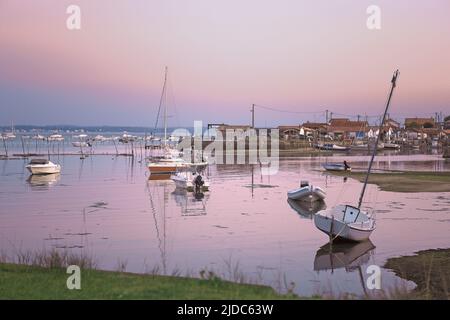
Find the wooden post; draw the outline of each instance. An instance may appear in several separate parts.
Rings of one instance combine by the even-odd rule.
[[[6,144],[6,138],[4,137],[2,137],[4,147],[5,151],[6,158],[7,156],[8,158],[8,150]]]

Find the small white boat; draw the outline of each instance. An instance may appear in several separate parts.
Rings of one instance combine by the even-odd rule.
[[[178,172],[170,177],[172,181],[174,181],[177,189],[186,190],[192,192],[196,191],[196,187],[200,189],[197,189],[202,192],[209,191],[210,182],[202,175],[198,173],[194,173],[190,171],[186,171],[184,172]]]
[[[28,165],[26,167],[31,173],[32,174],[38,175],[43,174],[51,174],[60,173],[61,169],[61,167],[59,164],[55,164],[52,162],[46,159],[32,159]]]
[[[351,171],[351,167],[345,162],[346,163],[327,163],[322,165],[325,170],[330,171]]]
[[[322,200],[325,198],[326,194],[324,190],[319,187],[318,187],[311,185],[306,181],[302,181],[300,187],[300,188],[294,190],[288,191],[287,195],[289,199],[303,201],[307,201],[311,202],[315,201]]]
[[[368,239],[376,226],[375,219],[367,213],[353,206],[347,205],[339,205],[331,209],[318,212],[314,217],[314,221],[317,228],[327,234],[332,236],[334,238],[340,238],[355,241],[362,241]]]
[[[348,151],[349,149],[349,147],[341,146],[335,144],[329,143],[325,143],[323,144],[319,144],[318,143],[317,148],[323,150],[340,151]]]
[[[72,142],[72,146],[75,147],[79,148],[82,147],[88,147],[91,145],[87,142],[81,141],[74,141],[76,142]]]
[[[384,148],[387,149],[400,149],[400,145],[398,144],[393,143],[389,142],[385,142],[387,143],[384,143]]]

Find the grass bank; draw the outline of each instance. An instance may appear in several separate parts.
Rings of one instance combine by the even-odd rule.
[[[392,258],[388,259],[384,267],[393,270],[396,275],[407,280],[413,281],[418,286],[409,294],[416,298],[423,299],[450,299],[450,248],[448,249],[432,249],[417,252],[415,255]]]
[[[208,279],[200,279],[155,275],[147,275],[119,272],[102,271],[90,269],[81,270],[81,290],[67,290],[66,282],[69,275],[64,268],[48,268],[16,264],[0,263],[0,299],[165,299],[292,299],[297,297],[293,295],[279,295],[270,287],[256,285],[238,284],[222,280],[216,277]]]
[[[400,171],[396,172],[387,172],[380,173],[376,172],[371,174],[369,178],[369,183],[378,185],[382,191],[407,192],[450,192],[450,172],[423,172],[417,171],[413,172],[409,171]],[[348,173],[336,172],[329,172],[335,175],[347,176],[363,182],[367,173],[361,172],[352,172]]]

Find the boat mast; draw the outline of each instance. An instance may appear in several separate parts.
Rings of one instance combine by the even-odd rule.
[[[388,110],[393,93],[395,86],[396,88],[396,83],[399,72],[400,71],[396,70],[393,75],[391,82],[391,87],[389,95],[384,113],[381,121],[380,124],[377,137],[369,165],[367,173],[365,179],[363,187],[359,200],[358,205],[358,209],[360,209],[366,188],[374,159],[376,154],[378,145],[383,127]]]
[[[164,102],[165,102],[164,105],[164,146],[168,145],[167,144],[167,104],[166,93],[166,89],[167,75],[168,69],[166,65],[165,69],[165,73],[164,86],[163,93],[165,97]]]
[[[167,76],[168,70],[167,65],[165,68],[165,73],[164,82],[161,94],[158,110],[156,119],[155,128],[155,134],[158,126],[158,125],[161,108],[163,103],[165,99],[166,89]],[[166,128],[166,112],[164,112],[164,125]],[[166,134],[166,129],[165,131],[165,136]],[[166,109],[166,106],[165,107]],[[166,136],[165,137],[166,139]]]

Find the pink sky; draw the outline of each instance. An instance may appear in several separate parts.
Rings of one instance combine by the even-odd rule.
[[[164,66],[168,65],[171,88],[172,125],[192,125],[193,119],[209,122],[247,123],[251,120],[249,110],[252,103],[315,114],[284,114],[258,110],[255,123],[260,126],[301,122],[305,120],[324,120],[321,111],[328,109],[336,114],[380,114],[383,109],[392,72],[397,68],[402,71],[390,114],[401,118],[407,116],[433,116],[435,111],[450,114],[450,2],[446,0],[416,1],[367,1],[357,0],[329,1],[195,0],[191,1],[47,0],[34,1],[16,0],[0,0],[0,125],[13,122],[26,124],[137,125],[153,125],[163,79]],[[77,31],[66,30],[66,9],[69,4],[80,5],[82,13],[82,29]],[[381,30],[369,30],[366,26],[366,8],[372,4],[381,6]]]

